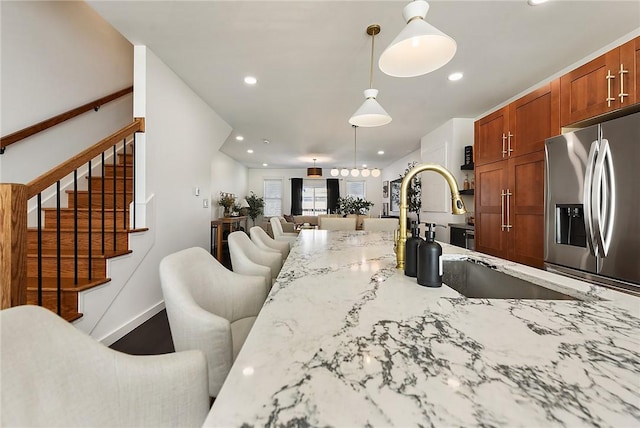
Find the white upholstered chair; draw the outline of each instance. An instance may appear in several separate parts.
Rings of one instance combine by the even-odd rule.
[[[195,349],[203,351],[207,359],[208,371],[208,387],[209,395],[216,397],[266,298],[267,292],[264,277],[245,276],[229,271],[204,249],[195,246],[167,256],[160,263],[160,279],[172,336],[176,351]]]
[[[342,231],[352,231],[356,230],[356,217],[341,218],[343,217],[323,217],[319,219],[319,229],[325,230]]]
[[[280,271],[282,264],[282,258],[280,253],[272,249],[265,250],[261,249],[254,243],[250,239],[245,233],[240,231],[230,233],[228,239],[228,243],[232,267],[234,272],[246,275],[264,275],[268,289],[270,289]],[[257,267],[268,267],[268,272]]]
[[[280,252],[283,264],[287,257],[290,251],[290,247],[288,243],[283,241],[277,241],[269,236],[264,230],[264,229],[258,226],[255,226],[250,229],[250,237],[253,242],[260,248],[265,250],[269,249]]]
[[[209,409],[206,360],[201,351],[193,351],[151,356],[132,356],[110,349],[87,335],[47,309],[25,305],[0,311],[0,320],[2,341],[1,388],[1,426],[27,426],[31,427],[76,426],[132,427],[137,426],[168,426],[201,427]]]
[[[289,243],[291,247],[296,240],[298,235],[295,233],[288,233],[290,232],[285,233],[282,228],[280,221],[277,217],[271,217],[269,221],[270,221],[272,228],[273,235],[275,240],[280,241],[284,241]]]
[[[363,230],[368,231],[394,231],[399,229],[399,220],[394,218],[364,218],[363,223]]]

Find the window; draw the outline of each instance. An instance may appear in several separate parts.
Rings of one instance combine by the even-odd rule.
[[[282,200],[283,188],[282,179],[264,179],[264,200],[265,204],[264,209],[264,217],[278,216],[282,216]]]
[[[346,196],[353,196],[351,197],[366,199],[366,190],[365,181],[347,181],[346,184]]]
[[[310,215],[327,214],[327,195],[326,180],[303,180],[302,199],[302,215]]]

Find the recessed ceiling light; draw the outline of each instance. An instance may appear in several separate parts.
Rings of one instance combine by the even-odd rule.
[[[240,135],[238,135],[234,138],[238,141],[243,141],[244,139],[244,137]]]
[[[528,0],[528,4],[531,6],[534,6],[547,2],[547,0]]]
[[[454,73],[453,73],[448,76],[448,80],[453,81],[457,81],[463,78],[463,73],[461,72],[456,72]]]
[[[385,152],[382,150],[380,150],[376,153],[379,155],[383,155]]]
[[[257,83],[257,79],[255,77],[251,76],[247,76],[244,78],[244,82],[249,85],[254,85]]]
[[[263,163],[262,165],[263,167],[267,167],[269,165],[267,163]]]
[[[367,164],[363,164],[362,166],[363,168],[367,168]]]
[[[248,148],[247,153],[251,154],[255,152],[251,149],[249,149]]]
[[[270,144],[270,141],[268,139],[264,139],[263,142],[265,144]]]

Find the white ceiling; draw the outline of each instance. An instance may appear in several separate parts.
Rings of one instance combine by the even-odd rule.
[[[481,1],[431,1],[427,21],[456,40],[458,49],[452,61],[439,70],[420,77],[401,79],[384,75],[377,67],[377,57],[404,26],[401,13],[406,1],[89,1],[91,5],[132,43],[146,45],[172,69],[234,129],[220,150],[248,167],[290,168],[311,167],[314,157],[322,168],[354,166],[354,136],[348,120],[364,100],[362,91],[368,87],[371,39],[364,31],[369,24],[378,23],[383,29],[375,39],[374,87],[380,90],[378,100],[394,119],[390,124],[382,127],[358,129],[357,163],[381,168],[419,148],[420,138],[453,117],[474,118],[640,27],[640,1],[553,1],[532,8],[525,0]],[[455,70],[464,72],[463,81],[449,82],[446,76]],[[245,75],[257,76],[258,84],[252,87],[242,83]],[[246,137],[242,143],[234,139],[238,133]]]

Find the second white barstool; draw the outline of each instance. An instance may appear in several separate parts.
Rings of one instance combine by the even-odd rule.
[[[269,290],[280,272],[282,264],[281,253],[271,250],[263,250],[256,246],[243,231],[229,233],[228,240],[231,262],[233,271],[245,275],[263,275]]]

